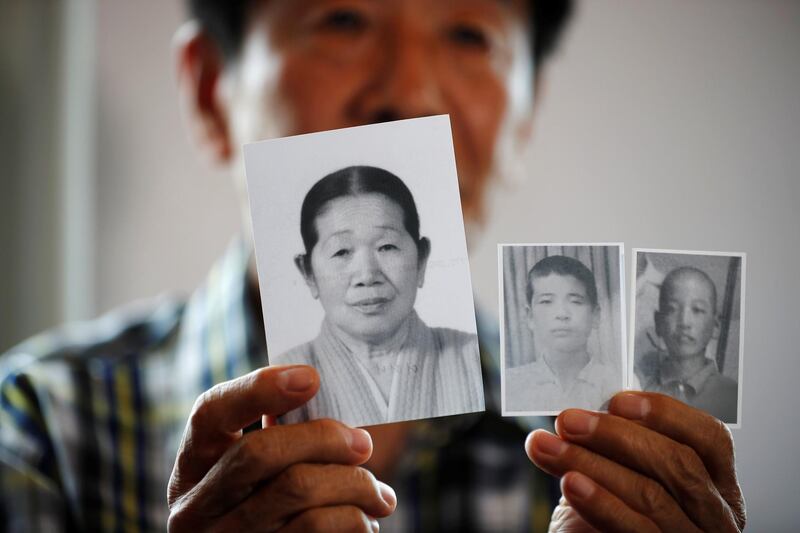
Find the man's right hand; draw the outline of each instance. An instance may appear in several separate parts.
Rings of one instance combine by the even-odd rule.
[[[170,531],[330,531],[378,531],[377,517],[385,517],[392,513],[397,502],[394,491],[361,466],[372,454],[372,442],[368,433],[332,420],[320,420],[284,426],[270,426],[243,434],[242,429],[261,419],[262,415],[279,416],[307,402],[319,389],[319,376],[313,368],[306,366],[277,366],[260,369],[240,378],[217,385],[198,398],[190,416],[169,482],[168,495]]]

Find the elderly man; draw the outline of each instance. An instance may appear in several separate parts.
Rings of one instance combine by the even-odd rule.
[[[737,530],[744,526],[744,506],[735,475],[731,436],[720,422],[675,400],[655,394],[623,393],[612,399],[609,415],[567,409],[556,421],[557,436],[539,429],[528,435],[515,421],[501,419],[491,407],[485,414],[371,428],[368,432],[328,420],[274,427],[273,418],[305,403],[318,391],[319,377],[310,366],[263,367],[266,357],[250,249],[249,218],[243,199],[244,237],[231,248],[188,304],[164,302],[145,312],[115,313],[87,326],[31,340],[0,359],[0,518],[10,530],[116,530],[120,529],[334,531],[376,530],[379,523],[402,530],[518,530],[535,526],[542,510],[549,515],[548,487],[523,452],[545,472],[560,478],[564,497],[549,527],[554,530],[658,531]],[[259,139],[442,113],[451,115],[464,214],[469,225],[481,224],[486,187],[528,143],[534,112],[534,89],[568,10],[565,2],[508,0],[197,0],[190,3],[192,20],[176,34],[178,80],[183,108],[205,154],[228,167],[236,183],[242,184],[241,144]],[[487,383],[492,383],[491,339],[484,335]]]

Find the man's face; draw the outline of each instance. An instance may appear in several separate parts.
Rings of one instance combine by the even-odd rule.
[[[713,290],[709,285],[709,281],[700,276],[688,273],[670,280],[661,287],[666,293],[662,299],[664,305],[655,313],[655,321],[658,335],[664,340],[669,356],[686,358],[704,355],[706,347],[713,336],[718,324],[713,302]]]
[[[502,154],[505,159],[527,140],[533,101],[532,86],[533,78],[527,22],[527,2],[491,0],[276,0],[259,2],[249,14],[243,49],[230,73],[229,124],[232,146],[266,138],[341,128],[391,120],[450,113],[464,214],[469,219],[479,219],[486,184]]]
[[[588,337],[598,321],[598,312],[594,305],[589,301],[586,288],[582,282],[574,276],[553,273],[533,279],[533,295],[527,311],[529,326],[533,332],[535,341],[540,348],[548,352],[575,353],[587,350]]]

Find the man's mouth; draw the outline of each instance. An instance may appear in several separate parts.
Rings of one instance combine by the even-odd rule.
[[[694,344],[696,339],[692,336],[687,334],[680,334],[676,336],[676,339],[679,343],[684,344]]]
[[[554,328],[549,332],[555,337],[566,337],[571,336],[573,332],[571,328]]]
[[[361,313],[368,315],[378,314],[382,312],[392,299],[385,297],[371,297],[358,300],[350,304],[354,309]]]

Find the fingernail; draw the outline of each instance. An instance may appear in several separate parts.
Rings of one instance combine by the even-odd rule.
[[[306,391],[313,385],[313,377],[312,373],[308,368],[296,367],[282,371],[277,378],[277,383],[280,388],[287,392],[297,393]]]
[[[397,501],[395,491],[388,485],[382,482],[378,481],[379,488],[381,497],[386,504],[392,509],[394,509],[396,505]]]
[[[375,518],[371,517],[369,517],[369,522],[372,533],[379,533],[380,529],[379,523],[378,522]]]
[[[599,419],[596,414],[580,410],[568,410],[561,415],[561,427],[568,433],[572,435],[588,435],[592,433],[597,426]]]
[[[557,437],[545,431],[538,431],[534,436],[534,444],[536,449],[541,453],[552,456],[559,456],[566,450],[567,444]]]
[[[352,450],[360,455],[367,453],[371,450],[372,442],[369,433],[362,429],[355,428],[350,430],[347,437]]]
[[[567,488],[567,492],[581,499],[587,499],[595,492],[595,484],[587,477],[577,472],[573,472],[564,478]]]
[[[646,397],[633,393],[622,393],[614,397],[610,405],[610,412],[628,419],[637,420],[643,419],[649,412],[651,407],[650,402]]]

